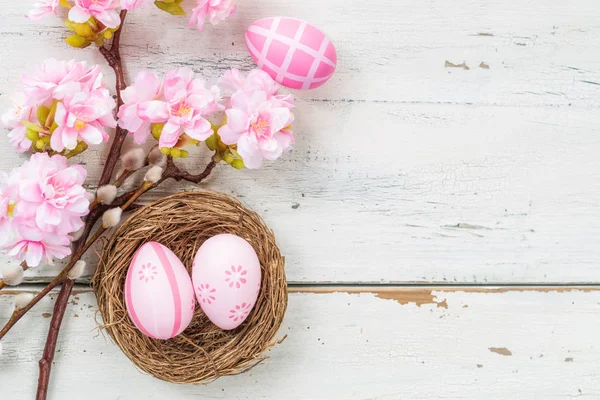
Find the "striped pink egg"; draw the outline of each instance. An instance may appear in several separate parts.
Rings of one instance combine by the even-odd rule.
[[[147,336],[157,339],[169,339],[181,333],[189,324],[193,316],[195,305],[194,292],[190,276],[179,258],[169,249],[157,242],[148,242],[139,248],[135,254],[129,268],[125,284],[126,305],[129,316],[137,328]]]
[[[314,89],[324,84],[334,73],[337,62],[337,57],[335,47],[322,31],[308,22],[297,19],[285,17],[273,17],[259,20],[250,25],[246,32],[246,44],[250,54],[260,68],[271,75],[273,79],[285,86],[296,89]]]

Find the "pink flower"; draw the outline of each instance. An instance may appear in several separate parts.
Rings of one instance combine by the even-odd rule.
[[[18,181],[19,183],[18,171],[14,170],[10,175],[0,171],[0,244],[4,244],[8,239],[11,232],[11,227],[13,210],[18,197]]]
[[[38,105],[47,103],[52,99],[61,100],[70,95],[83,91],[89,92],[89,91],[103,87],[102,76],[98,65],[88,68],[86,62],[66,61],[59,61],[53,58],[45,60],[43,64],[35,67],[31,73],[21,75],[21,82],[25,87],[24,91],[28,99],[28,103]]]
[[[292,94],[277,94],[281,86],[271,78],[269,74],[259,69],[255,69],[249,72],[247,76],[237,69],[229,69],[218,81],[219,85],[223,90],[224,94],[230,96],[236,92],[241,90],[250,93],[257,91],[261,91],[265,92],[269,101],[276,105],[289,108],[294,108],[294,99]]]
[[[139,8],[145,5],[149,1],[145,0],[121,0],[120,3],[122,9],[127,10],[134,10]]]
[[[251,309],[252,305],[249,303],[244,302],[239,305],[236,305],[233,310],[232,308],[230,311],[229,319],[233,319],[234,322],[238,322],[236,321],[241,320],[243,321],[248,315]]]
[[[17,225],[27,224],[32,225],[44,232],[53,232],[55,236],[63,236],[68,238],[68,234],[81,228],[84,224],[80,218],[88,214],[89,201],[82,185],[86,177],[86,171],[79,165],[68,166],[66,157],[58,155],[50,156],[46,153],[36,153],[19,168],[18,197],[14,210],[14,218]]]
[[[213,25],[217,25],[220,22],[233,15],[236,10],[236,6],[234,0],[198,0],[195,8],[193,9],[189,24],[190,28],[196,25],[198,30],[201,31],[204,29],[205,19],[208,18]]]
[[[212,304],[212,302],[216,300],[215,294],[216,290],[215,288],[211,288],[209,284],[208,283],[206,284],[202,284],[198,287],[197,288],[197,293],[199,301],[206,304],[206,303],[211,304]]]
[[[37,267],[43,259],[48,263],[52,263],[53,258],[62,259],[71,253],[69,236],[59,235],[52,232],[43,232],[29,221],[18,226],[15,232],[15,236],[13,240],[2,248],[7,250],[8,255],[14,257],[20,261],[25,261],[29,267]]]
[[[294,142],[293,132],[288,127],[293,120],[293,115],[288,107],[283,107],[280,102],[269,100],[267,92],[261,91],[250,92],[239,90],[231,98],[231,108],[226,110],[227,118],[227,123],[219,129],[218,133],[224,143],[229,145],[237,144],[237,151],[242,158],[246,167],[252,169],[261,167],[263,159],[274,160],[281,156],[283,152],[288,150]]]
[[[106,89],[100,89],[90,93],[80,92],[58,104],[56,110],[55,121],[58,126],[52,134],[50,144],[53,150],[57,151],[61,151],[66,148],[70,150],[74,149],[80,140],[88,144],[99,144],[108,140],[109,136],[103,127],[116,127],[116,122],[112,114],[116,104]]]
[[[220,96],[219,89],[215,86],[210,89],[206,88],[203,81],[199,79],[194,79],[194,72],[188,68],[180,68],[168,72],[165,76],[163,84],[163,91],[164,101],[156,100],[141,102],[138,106],[139,117],[143,120],[153,123],[165,123],[159,141],[159,147],[171,147],[175,146],[180,136],[185,133],[190,137],[197,140],[204,140],[213,134],[210,122],[203,117],[223,108],[218,102]]]
[[[75,0],[75,5],[69,11],[68,16],[69,20],[78,23],[86,22],[92,16],[109,28],[117,28],[120,24],[120,18],[118,13],[116,10],[119,4],[118,0]]]
[[[24,120],[33,122],[36,117],[34,107],[27,105],[27,96],[21,91],[16,91],[11,97],[14,107],[2,115],[2,122],[5,127],[11,129],[10,133],[8,135],[10,143],[14,146],[20,154],[27,151],[31,148],[32,142],[25,137],[26,129],[21,121]]]
[[[140,119],[138,111],[138,103],[155,100],[160,96],[162,82],[155,73],[145,71],[141,71],[136,76],[134,85],[128,87],[121,93],[124,104],[119,108],[118,115],[119,120],[118,125],[133,134],[135,142],[140,144],[145,142],[151,129],[151,122]]]
[[[238,290],[243,285],[247,283],[247,279],[244,277],[248,274],[246,269],[245,271],[241,265],[236,266],[232,265],[230,270],[225,271],[227,276],[225,280],[227,282],[229,282],[229,287],[232,288],[235,286]]]
[[[59,5],[60,0],[40,0],[35,3],[32,10],[31,9],[27,15],[26,13],[26,18],[36,21],[40,20],[48,14],[56,14],[56,10]]]

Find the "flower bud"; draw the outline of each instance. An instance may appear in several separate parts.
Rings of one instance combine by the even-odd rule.
[[[157,165],[161,167],[164,167],[166,163],[167,158],[166,157],[156,145],[150,152],[148,156],[149,164],[153,166]]]
[[[80,278],[83,274],[86,266],[86,262],[82,260],[78,260],[73,267],[68,273],[68,277],[69,279],[74,280]]]
[[[39,134],[39,133],[31,129],[27,128],[25,135],[27,139],[33,142],[35,142],[40,139]]]
[[[145,153],[144,149],[137,147],[139,148],[134,148],[125,153],[122,157],[122,166],[127,170],[131,171],[135,171],[143,167],[145,162]]]
[[[186,150],[182,150],[184,149],[180,150],[180,158],[187,158],[189,156],[189,152]]]
[[[19,265],[11,264],[13,265],[9,264],[2,267],[2,273],[4,282],[8,285],[12,286],[16,286],[22,283],[24,279],[24,272],[23,268]]]
[[[105,185],[99,188],[98,189],[96,195],[98,202],[102,204],[111,204],[114,200],[117,194],[117,187],[109,184],[110,185]]]
[[[160,148],[161,153],[165,155],[170,155],[171,153],[171,148],[165,147],[161,147],[163,148]]]
[[[65,39],[66,43],[73,47],[78,48],[84,48],[90,45],[91,43],[90,41],[76,34],[74,34]]]
[[[116,207],[105,212],[102,217],[102,223],[104,228],[111,228],[117,226],[121,220],[122,212],[121,208],[117,207]]]
[[[231,164],[231,166],[239,170],[240,170],[246,167],[242,159],[235,159]]]
[[[39,123],[43,126],[45,126],[47,120],[50,113],[50,109],[47,107],[42,105],[38,107],[36,112]]]
[[[71,240],[72,241],[76,241],[80,239],[83,234],[85,227],[83,227],[78,230],[70,234]]]
[[[33,300],[34,296],[32,293],[21,293],[16,296],[15,301],[15,308],[18,310],[23,308],[27,306]]]
[[[213,134],[206,139],[205,143],[208,148],[213,151],[215,151],[217,147],[217,141],[218,143],[217,135],[215,134]]]
[[[173,158],[179,158],[181,153],[180,149],[176,148],[172,148],[170,153]]]
[[[230,164],[234,161],[234,157],[230,154],[225,154],[223,157],[223,161],[224,161],[229,164]]]
[[[153,137],[157,140],[159,140],[164,126],[166,124],[162,123],[155,123],[151,125],[151,133]]]
[[[156,183],[162,178],[163,168],[162,168],[158,166],[152,166],[146,173],[144,177],[144,181],[149,182]]]

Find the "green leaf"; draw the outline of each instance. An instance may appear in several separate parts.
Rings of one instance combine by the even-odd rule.
[[[42,105],[37,108],[37,117],[40,124],[40,125],[45,126],[46,121],[50,113],[50,109],[47,107]]]
[[[33,123],[25,120],[21,120],[21,123],[27,128],[39,133],[40,132],[46,132],[44,128],[43,127]]]
[[[158,8],[173,15],[178,16],[184,16],[185,12],[182,7],[178,4],[174,3],[166,3],[162,1],[157,1],[153,2]]]

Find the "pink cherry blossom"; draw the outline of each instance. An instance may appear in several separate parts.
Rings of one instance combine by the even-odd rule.
[[[136,76],[134,85],[128,87],[120,93],[124,103],[119,109],[118,114],[118,125],[133,134],[135,142],[139,144],[144,143],[151,130],[151,122],[140,119],[138,111],[138,104],[141,102],[156,100],[161,93],[161,88],[162,84],[159,77],[154,73],[146,71],[141,71]]]
[[[251,71],[246,75],[242,72],[236,69],[230,69],[220,78],[218,82],[225,95],[230,96],[236,92],[241,90],[250,93],[257,91],[262,91],[266,93],[267,99],[275,105],[290,108],[294,108],[294,97],[290,94],[279,94],[280,85],[267,73],[259,69],[255,69]]]
[[[29,267],[37,267],[43,259],[46,263],[52,263],[53,259],[62,259],[71,253],[69,237],[64,235],[58,235],[52,232],[44,232],[29,221],[19,225],[15,230],[13,239],[7,244],[2,247],[8,255],[14,257],[20,261],[25,261]]]
[[[81,218],[88,213],[89,201],[82,185],[86,177],[86,171],[79,165],[68,166],[66,157],[59,155],[50,156],[46,153],[37,153],[32,155],[30,160],[25,162],[19,169],[18,198],[14,210],[14,217],[17,225],[34,223],[37,228],[44,232],[53,232],[57,236],[66,236],[70,233],[79,230],[83,225]]]
[[[17,170],[13,170],[10,175],[0,171],[0,244],[4,244],[8,239],[11,232],[11,228],[13,209],[18,197],[18,186],[19,178]]]
[[[120,24],[120,18],[116,9],[119,5],[118,0],[75,0],[75,5],[69,11],[68,16],[69,20],[78,23],[86,22],[90,17],[94,17],[99,21],[109,28],[117,28]]]
[[[33,5],[33,9],[28,12],[30,13],[26,14],[27,19],[28,18],[35,21],[41,20],[44,17],[49,14],[56,14],[56,10],[59,5],[60,0],[39,0]]]
[[[28,103],[37,105],[46,104],[52,99],[61,100],[68,96],[73,95],[79,92],[83,91],[87,92],[104,87],[99,65],[88,67],[85,62],[67,61],[59,61],[53,58],[45,60],[41,65],[34,67],[32,71],[21,76],[21,83],[25,86],[24,91],[28,99]]]
[[[215,85],[209,90],[201,79],[194,79],[195,74],[190,68],[180,68],[166,72],[163,83],[163,94],[164,100],[156,100],[141,102],[138,106],[139,117],[143,120],[153,123],[165,123],[159,141],[159,147],[172,147],[176,145],[181,135],[185,133],[190,137],[197,140],[205,140],[213,133],[210,122],[204,116],[224,108],[217,102],[221,99],[219,90]]]
[[[236,5],[234,0],[197,0],[197,6],[192,10],[192,14],[189,23],[189,28],[195,25],[200,32],[204,29],[205,20],[207,17],[213,25],[217,25],[220,22],[233,15],[236,10]]]
[[[108,127],[112,128],[116,127],[116,122],[112,114],[116,104],[106,89],[99,89],[90,93],[80,92],[58,104],[56,110],[55,121],[58,126],[52,134],[50,144],[53,150],[57,151],[61,151],[66,148],[70,150],[74,149],[77,145],[78,141],[83,141],[88,144],[99,144],[107,141],[109,137],[104,128]]]
[[[122,9],[127,10],[134,10],[140,8],[148,3],[148,0],[121,0],[120,3]]]
[[[2,115],[2,122],[5,127],[11,129],[8,135],[10,143],[15,147],[19,153],[28,151],[31,148],[32,142],[25,137],[26,129],[21,121],[24,120],[32,122],[36,117],[34,107],[27,104],[27,97],[23,91],[16,91],[11,97],[11,98],[14,107]]]
[[[263,159],[274,160],[281,156],[283,152],[288,150],[294,142],[293,132],[288,127],[293,120],[293,115],[288,107],[283,107],[280,102],[269,100],[267,92],[261,91],[250,92],[239,90],[231,98],[231,108],[226,110],[227,118],[227,124],[222,126],[218,132],[223,142],[228,145],[237,144],[237,151],[242,158],[246,167],[252,169],[258,168],[262,166]]]

